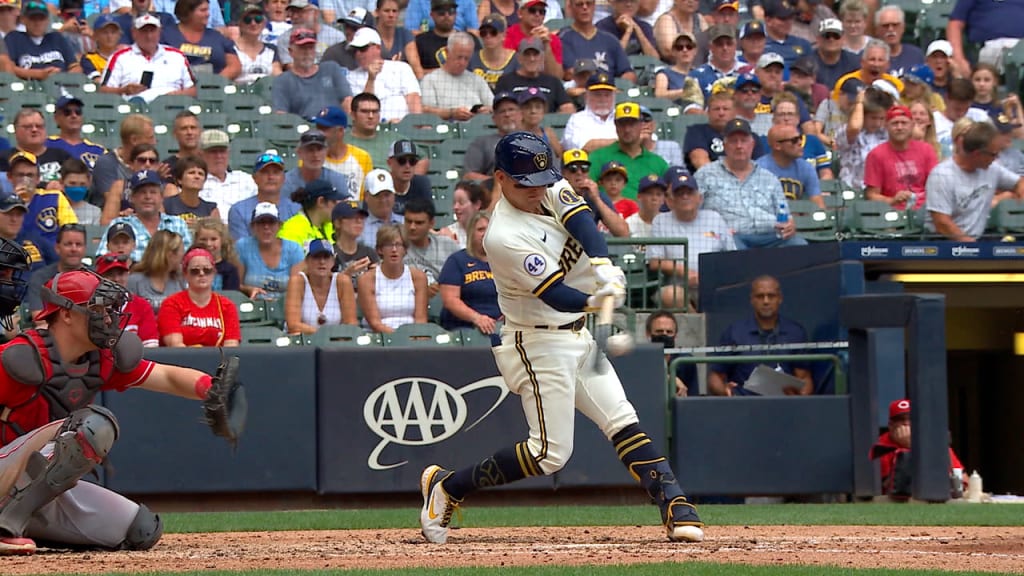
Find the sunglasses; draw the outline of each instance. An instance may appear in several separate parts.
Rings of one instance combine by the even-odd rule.
[[[760,88],[750,87],[745,87],[739,90],[740,93],[751,94],[758,93],[760,92]]]
[[[822,37],[829,40],[837,40],[841,38],[841,35],[836,33],[826,33],[822,35]]]
[[[264,22],[265,17],[261,14],[256,14],[254,15],[248,15],[243,17],[243,21],[245,24],[260,23]]]
[[[64,224],[59,228],[59,232],[86,232],[86,229],[84,225],[75,223],[70,224]]]
[[[198,276],[204,276],[211,275],[215,272],[213,267],[195,267],[193,268],[189,268],[188,271],[189,275]]]
[[[532,7],[527,10],[529,14],[536,15],[546,15],[547,11],[547,7]]]
[[[118,263],[125,263],[130,262],[129,256],[124,254],[108,254],[101,257],[100,261],[107,264]]]
[[[799,144],[802,138],[801,136],[795,136],[795,137],[783,139],[779,139],[778,142],[784,144]]]
[[[479,31],[481,37],[485,37],[498,36],[498,31],[490,28],[484,28]]]
[[[412,156],[405,156],[394,159],[401,166],[410,166],[415,165],[419,162],[419,158]]]
[[[440,15],[454,15],[456,12],[456,8],[452,7],[446,7],[444,8],[440,8],[433,10],[434,13]]]
[[[564,166],[570,173],[590,172],[591,164],[587,162],[579,162]]]
[[[82,109],[75,107],[68,107],[61,110],[62,114],[67,117],[74,116],[82,116]]]
[[[682,44],[677,44],[673,46],[673,50],[682,51],[689,51],[695,49],[695,45],[688,43],[684,43]]]
[[[156,157],[140,156],[135,158],[135,162],[137,163],[149,165],[155,165],[159,163],[159,159]]]

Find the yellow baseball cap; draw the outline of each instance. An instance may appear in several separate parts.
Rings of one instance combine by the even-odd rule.
[[[563,165],[567,165],[579,162],[589,162],[589,156],[587,152],[581,149],[571,149],[565,151],[563,154]]]
[[[621,119],[633,119],[640,120],[640,107],[638,104],[630,102],[625,102],[617,105],[615,109],[615,120],[617,121]]]
[[[36,166],[38,165],[37,157],[32,153],[25,151],[18,151],[9,157],[8,164],[10,166],[17,162],[26,162]]]

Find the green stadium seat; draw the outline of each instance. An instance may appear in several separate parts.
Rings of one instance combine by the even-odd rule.
[[[844,231],[858,238],[887,239],[900,238],[906,236],[908,219],[905,211],[897,211],[885,202],[864,200],[860,200],[847,205],[844,214]]]
[[[246,295],[241,292],[232,290],[219,291],[221,295],[231,300],[236,306],[238,313],[240,323],[244,325],[267,325],[265,305],[265,301],[259,300],[251,300]]]
[[[992,218],[995,230],[1001,234],[1019,234],[1024,233],[1024,202],[1014,198],[1009,198],[998,203],[992,213]]]
[[[418,323],[399,326],[393,333],[383,335],[384,346],[392,347],[405,346],[452,346],[457,344],[455,338],[448,332],[436,324],[428,323]]]
[[[420,113],[416,114],[407,114],[398,124],[398,131],[400,135],[417,143],[436,144],[451,139],[455,136],[453,127],[443,121],[433,114]]]
[[[834,211],[823,210],[810,200],[788,200],[789,208],[798,232],[801,236],[809,242],[819,242],[836,241],[836,220]]]
[[[305,344],[323,348],[342,347],[380,346],[382,342],[381,334],[369,333],[357,326],[341,324],[321,325],[315,334],[305,336]]]
[[[228,123],[228,119],[227,115],[222,113],[208,112],[204,112],[198,115],[201,130],[208,130],[212,129],[225,131]]]
[[[74,94],[75,96],[79,96],[84,93],[95,93],[97,89],[96,84],[91,81],[86,75],[79,73],[60,72],[52,75],[42,82],[42,91],[54,100],[58,99],[64,91]]]
[[[260,345],[265,345],[279,347],[286,347],[292,345],[292,338],[279,328],[271,326],[249,325],[241,325],[241,344],[245,346]]]
[[[464,347],[491,347],[491,342],[490,335],[486,335],[474,328],[463,328],[454,332],[456,341]],[[501,323],[499,322],[495,329],[498,334],[500,330]]]

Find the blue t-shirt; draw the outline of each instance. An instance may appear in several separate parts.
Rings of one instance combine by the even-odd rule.
[[[203,67],[211,68],[213,73],[218,74],[226,67],[226,55],[237,55],[234,43],[215,30],[206,28],[200,41],[195,44],[186,41],[178,26],[163,29],[161,36],[161,43],[177,48],[184,53],[193,69],[203,70]]]
[[[598,29],[611,35],[620,41],[625,32],[616,24],[614,16],[609,16],[594,24]],[[641,33],[645,36],[652,46],[656,46],[653,29],[651,25],[642,19],[634,18],[634,22],[639,26]],[[630,38],[625,49],[627,56],[643,54],[642,46],[634,33]]]
[[[134,15],[130,13],[122,13],[114,16],[122,31],[121,43],[129,46],[133,44],[133,40],[131,36],[131,31],[133,28]],[[173,14],[165,11],[160,11],[154,4],[154,10],[153,14],[158,17],[161,23],[161,29],[165,31],[171,28],[176,27],[177,21]]]
[[[627,55],[615,37],[603,31],[597,30],[592,38],[586,39],[578,32],[570,28],[564,28],[558,33],[562,43],[562,66],[569,70],[578,59],[593,59],[600,71],[604,71],[615,77],[619,77],[628,72],[632,71]]]
[[[462,249],[452,254],[445,262],[438,279],[438,284],[460,286],[460,299],[471,309],[486,316],[497,319],[502,315],[498,305],[496,288],[490,266],[488,262],[470,256],[466,250]],[[447,330],[454,330],[464,328],[474,328],[473,324],[457,317],[444,307],[440,315],[440,325]]]
[[[950,16],[949,20],[956,20],[966,23],[967,39],[973,43],[983,43],[994,38],[1020,38],[1022,34],[1021,21],[1024,16],[1024,0],[957,0]]]
[[[779,166],[771,154],[767,154],[755,160],[756,163],[778,177],[784,193],[787,199],[806,199],[821,194],[819,180],[815,170],[808,162],[799,160],[793,162],[787,167]]]
[[[796,60],[804,56],[812,54],[813,50],[812,44],[805,39],[792,35],[788,35],[786,39],[780,42],[769,37],[766,38],[766,45],[764,53],[776,53],[783,57],[786,70],[790,69]]]
[[[381,45],[381,57],[385,60],[394,60],[397,55],[399,61],[406,61],[404,49],[407,44],[414,41],[415,37],[409,30],[403,27],[397,27],[395,30],[393,43],[390,49],[385,50],[383,45]]]
[[[903,76],[905,72],[909,71],[912,67],[925,63],[925,57],[923,52],[919,47],[909,44],[903,43],[901,53],[897,56],[890,57],[890,64],[889,74],[899,78]]]
[[[696,170],[690,161],[689,154],[695,149],[704,149],[712,162],[724,155],[724,136],[706,123],[689,126],[686,131],[683,148],[684,159],[687,167],[692,173]],[[768,150],[761,138],[755,138],[755,144],[752,157],[757,158],[765,154]]]
[[[724,346],[785,344],[806,342],[806,332],[802,326],[790,320],[780,317],[776,329],[770,332],[762,332],[753,318],[735,322],[728,327],[721,337],[719,345]],[[739,395],[752,395],[742,387],[759,363],[749,364],[710,364],[708,370],[724,374],[726,382],[736,382],[738,386],[733,393]],[[808,363],[782,362],[770,367],[780,369],[791,376],[796,368],[810,369]],[[729,353],[733,355],[762,355],[760,351]],[[800,351],[792,351],[794,355]]]
[[[232,205],[229,211],[229,233],[235,241],[251,236],[250,230],[251,218],[259,199],[255,195],[239,201]],[[280,221],[286,221],[301,211],[301,206],[282,195],[277,203]]]
[[[405,28],[411,31],[425,31],[434,29],[434,22],[430,15],[430,0],[410,0],[406,8],[405,19]],[[456,0],[456,17],[454,28],[459,31],[475,30],[479,28],[479,23],[477,13],[477,3],[472,0]]]
[[[15,30],[8,33],[4,39],[10,59],[14,62],[15,66],[26,69],[42,69],[52,67],[56,67],[66,72],[69,66],[78,62],[74,48],[66,38],[57,32],[49,32],[43,36],[38,46],[27,33]]]
[[[88,166],[91,171],[97,159],[105,153],[106,149],[101,145],[95,143],[83,138],[83,142],[76,144],[71,144],[58,136],[49,136],[46,144],[47,148],[54,148],[63,150],[67,152],[74,158],[81,160]]]
[[[835,64],[827,64],[821,59],[820,55],[816,50],[813,57],[816,63],[816,82],[820,83],[832,90],[838,80],[843,76],[860,68],[860,57],[852,52],[845,50],[841,50],[839,58]]]
[[[277,267],[272,269],[268,267],[260,256],[258,243],[253,237],[247,237],[238,241],[236,248],[239,260],[245,269],[245,275],[242,281],[244,285],[261,288],[268,293],[262,298],[271,300],[283,298],[286,292],[292,266],[303,261],[304,255],[302,247],[298,244],[289,240],[281,239],[282,249],[280,260]]]

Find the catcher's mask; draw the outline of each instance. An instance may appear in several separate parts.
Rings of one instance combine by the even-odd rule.
[[[27,291],[27,283],[26,276],[30,267],[30,256],[20,245],[0,237],[0,326],[9,331],[14,329],[13,314],[24,298]]]
[[[44,320],[54,313],[62,309],[78,312],[88,317],[88,336],[91,342],[101,349],[111,349],[116,345],[120,338],[125,317],[124,308],[130,298],[129,293],[121,286],[89,270],[78,270],[58,274],[42,288],[41,297],[44,307],[35,317],[36,321]]]

